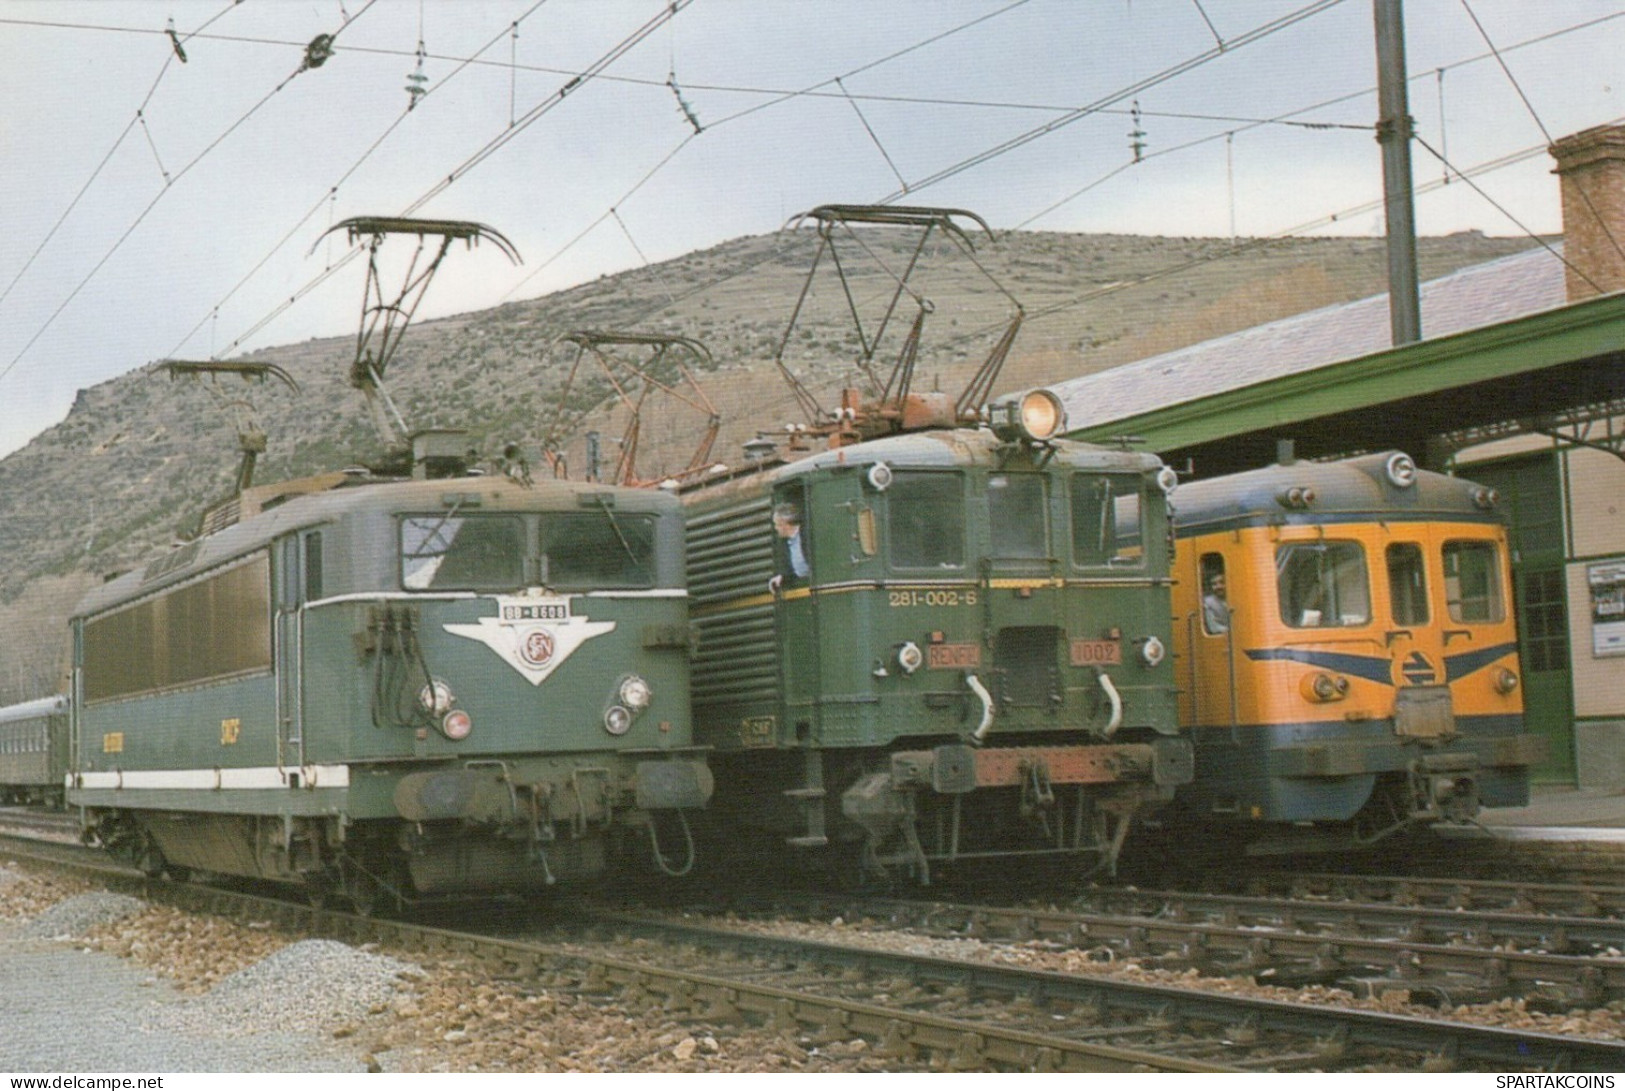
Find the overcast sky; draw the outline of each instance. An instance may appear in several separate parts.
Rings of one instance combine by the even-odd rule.
[[[779,226],[819,203],[892,201],[971,208],[997,228],[1169,235],[1381,234],[1371,0],[692,0],[675,12],[662,0],[0,0],[0,455],[63,418],[76,391],[163,357],[206,359],[356,329],[364,268],[356,261],[321,279],[347,246],[318,240],[331,223],[360,214],[479,220],[513,240],[525,263],[512,267],[494,246],[452,254],[420,314],[448,314],[523,299]],[[1559,231],[1557,185],[1543,148],[1550,138],[1625,117],[1625,1],[1404,0],[1411,102],[1421,145],[1413,149],[1420,233]],[[312,38],[333,35],[330,59],[302,70]],[[421,39],[424,96],[407,112]],[[1473,179],[1449,182],[1436,152]]]

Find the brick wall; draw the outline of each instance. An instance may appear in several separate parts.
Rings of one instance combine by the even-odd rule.
[[[1572,302],[1625,288],[1625,126],[1600,126],[1557,140],[1549,150],[1557,164],[1555,172],[1560,176],[1565,258],[1569,264],[1566,274],[1568,299]]]

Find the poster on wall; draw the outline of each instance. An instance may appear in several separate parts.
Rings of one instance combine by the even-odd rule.
[[[1589,564],[1587,570],[1592,609],[1593,657],[1625,656],[1625,559]]]

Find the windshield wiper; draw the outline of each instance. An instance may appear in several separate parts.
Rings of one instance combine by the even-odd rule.
[[[595,493],[594,499],[607,518],[616,536],[634,567],[639,566],[639,558],[623,532],[605,493]]]

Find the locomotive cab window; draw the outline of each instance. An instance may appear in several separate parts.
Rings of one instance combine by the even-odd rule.
[[[1369,582],[1364,554],[1360,544],[1352,542],[1306,542],[1284,544],[1276,552],[1277,583],[1281,621],[1294,628],[1329,628],[1365,625],[1371,621]]]
[[[1420,545],[1412,542],[1390,543],[1385,552],[1392,619],[1397,626],[1428,625],[1430,618],[1426,587],[1424,554]]]
[[[524,525],[518,517],[502,515],[441,515],[405,517],[400,523],[401,583],[406,590],[459,590],[482,591],[513,589],[524,584]]]
[[[1049,556],[1047,539],[1048,519],[1047,491],[1044,478],[1034,474],[1001,474],[990,474],[986,483],[986,491],[991,552],[994,557],[1012,559],[1042,559]]]
[[[1122,475],[1103,476],[1078,474],[1071,479],[1071,499],[1074,563],[1079,566],[1135,566],[1144,562],[1138,530],[1138,509],[1141,485],[1139,478]]]
[[[889,562],[893,568],[922,569],[962,568],[964,564],[964,503],[962,479],[958,474],[898,472],[886,494],[889,530]]]
[[[651,516],[617,513],[607,508],[594,512],[550,513],[543,516],[542,544],[543,554],[543,582],[552,588],[646,588],[654,585],[656,573],[656,521]]]
[[[1444,543],[1443,552],[1447,605],[1451,621],[1459,623],[1498,623],[1505,619],[1499,551],[1495,543],[1482,541],[1452,541]]]

